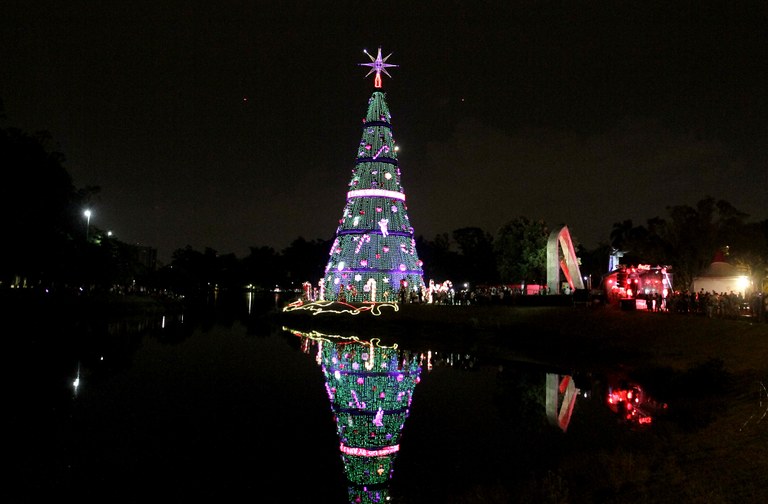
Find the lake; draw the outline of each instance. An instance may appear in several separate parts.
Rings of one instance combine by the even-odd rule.
[[[406,335],[394,344],[382,345],[374,334],[336,335],[331,332],[285,327],[263,314],[276,308],[271,300],[245,298],[224,309],[201,309],[120,317],[24,318],[11,335],[10,370],[10,482],[6,489],[11,502],[33,502],[44,498],[75,499],[81,502],[137,502],[196,499],[220,501],[290,502],[585,502],[648,494],[633,471],[646,471],[635,452],[641,446],[655,454],[663,451],[665,420],[671,407],[648,396],[642,383],[629,382],[620,370],[559,369],[555,366],[481,358],[465,349],[412,350]]]

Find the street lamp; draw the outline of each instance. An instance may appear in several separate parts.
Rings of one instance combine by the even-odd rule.
[[[91,213],[92,213],[90,209],[86,209],[84,212],[84,215],[86,218],[87,223],[86,228],[86,243],[89,239],[89,233],[90,221]]]

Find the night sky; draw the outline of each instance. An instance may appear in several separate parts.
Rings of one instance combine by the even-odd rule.
[[[573,237],[590,249],[608,240],[613,223],[629,219],[643,225],[648,218],[667,215],[667,205],[692,204],[707,196],[728,201],[757,221],[768,217],[768,1],[626,2],[545,2],[525,1],[381,2],[193,1],[184,2],[4,1],[0,20],[0,93],[6,117],[2,125],[50,132],[77,187],[100,186],[91,223],[126,242],[156,247],[162,262],[178,247],[210,248],[244,258],[251,246],[273,246],[278,252],[298,237],[332,239],[343,208],[373,80],[361,66],[379,46],[397,67],[384,80],[410,219],[416,234],[426,237],[474,225],[492,233],[518,215],[568,226]]]

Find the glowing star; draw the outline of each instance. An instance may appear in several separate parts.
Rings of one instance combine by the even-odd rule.
[[[379,46],[377,55],[375,58],[366,50],[362,51],[371,59],[371,63],[361,63],[360,66],[367,66],[372,68],[365,77],[369,76],[375,72],[374,84],[376,88],[382,88],[381,72],[391,78],[391,75],[387,72],[386,68],[400,66],[397,65],[386,63],[387,59],[393,54],[391,53],[382,59],[381,48]]]

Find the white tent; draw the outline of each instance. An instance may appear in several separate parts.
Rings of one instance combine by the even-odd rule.
[[[749,278],[736,267],[718,258],[716,258],[703,274],[693,279],[693,288],[694,292],[700,292],[702,289],[704,292],[729,293],[733,292],[746,297],[746,290],[749,285]]]

